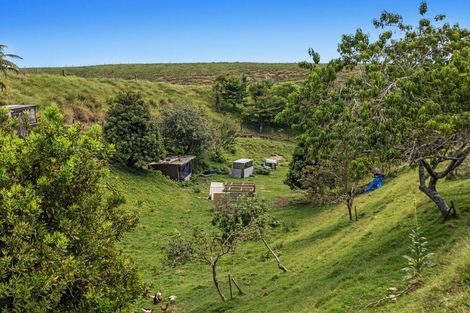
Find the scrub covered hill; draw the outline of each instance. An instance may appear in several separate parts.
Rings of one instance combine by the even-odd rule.
[[[343,204],[319,207],[306,204],[300,191],[292,191],[282,182],[288,169],[285,164],[270,176],[259,175],[244,180],[256,183],[258,195],[266,200],[280,224],[269,238],[289,272],[283,273],[278,270],[275,262],[268,254],[261,242],[244,243],[234,255],[223,259],[219,269],[219,275],[224,293],[229,296],[227,274],[234,276],[245,293],[222,304],[211,281],[210,267],[195,263],[172,269],[165,265],[165,247],[171,235],[185,232],[184,221],[209,227],[212,211],[211,202],[206,199],[210,181],[233,181],[230,177],[223,175],[208,178],[200,177],[188,185],[173,182],[159,174],[139,171],[131,172],[115,169],[113,173],[115,180],[128,198],[127,208],[139,212],[140,225],[123,239],[122,248],[133,257],[143,278],[150,285],[153,292],[161,290],[166,297],[174,293],[178,298],[174,312],[357,312],[360,308],[389,294],[388,288],[395,287],[400,290],[407,286],[402,269],[407,263],[402,256],[408,253],[409,235],[414,219],[415,203],[423,234],[428,240],[429,251],[434,253],[435,266],[425,272],[423,287],[399,298],[397,302],[385,301],[382,306],[363,310],[369,312],[467,312],[470,308],[470,230],[470,180],[468,176],[441,182],[442,192],[458,206],[459,218],[443,222],[436,208],[417,188],[417,172],[404,168],[396,178],[387,178],[382,188],[370,194],[359,196],[356,201],[359,220],[350,224],[346,208]],[[289,160],[293,145],[285,142],[252,138],[239,138],[237,142],[237,154],[228,156],[229,161],[241,157],[254,157],[257,164],[265,156],[279,154]],[[135,311],[152,306],[150,298],[145,297],[136,302]],[[201,193],[195,192],[200,187]]]
[[[297,81],[305,79],[308,75],[308,71],[304,69],[299,68],[296,63],[263,63],[237,62],[231,63],[221,62],[219,63],[181,63],[159,64],[117,64],[86,66],[68,67],[22,68],[22,72],[33,74],[42,73],[60,75],[71,75],[88,78],[107,78],[136,79],[175,84],[194,85],[210,85],[217,76],[229,74],[236,75],[245,75],[255,80],[266,79],[272,79],[276,81]]]

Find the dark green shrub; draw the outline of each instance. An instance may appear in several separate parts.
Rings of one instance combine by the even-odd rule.
[[[139,94],[128,92],[126,93],[121,93],[116,97],[109,110],[107,116],[107,120],[104,129],[105,138],[107,142],[114,144],[116,151],[116,156],[129,166],[134,166],[138,161],[143,163],[161,159],[164,153],[164,150],[157,124],[152,120],[149,109]]]

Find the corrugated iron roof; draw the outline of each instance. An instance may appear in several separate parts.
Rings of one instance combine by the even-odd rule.
[[[7,108],[11,110],[24,109],[33,108],[37,106],[38,105],[32,104],[16,104],[12,105],[9,105],[1,106]]]
[[[165,159],[154,162],[152,162],[148,165],[158,165],[162,164],[175,165],[182,165],[187,163],[195,159],[196,157],[197,156],[187,155],[170,155],[165,158]]]
[[[254,159],[243,158],[241,159],[239,159],[232,162],[235,163],[246,163],[254,161],[252,160]]]

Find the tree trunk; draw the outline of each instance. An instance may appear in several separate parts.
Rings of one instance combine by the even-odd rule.
[[[221,111],[221,96],[219,92],[216,92],[216,104],[215,102],[216,111],[219,112]]]
[[[230,274],[228,276],[229,287],[230,293],[230,298],[233,299],[232,284],[232,280]]]
[[[354,221],[353,220],[352,211],[352,198],[348,198],[347,201],[347,205],[349,217],[350,222]]]
[[[349,193],[348,193],[346,201],[347,206],[349,215],[349,219],[351,223],[353,220],[353,216],[352,212],[353,208],[353,203],[355,194],[354,193],[354,186]]]
[[[133,167],[136,162],[134,159],[134,155],[131,155],[126,161],[127,168],[128,167],[130,168]]]
[[[262,133],[264,129],[264,127],[263,123],[260,123],[259,126],[259,133]]]
[[[455,209],[449,206],[445,200],[437,191],[436,186],[438,178],[434,176],[430,173],[426,174],[425,169],[423,162],[421,162],[419,166],[419,178],[420,184],[419,189],[427,196],[436,204],[444,219],[446,219],[455,213]],[[425,183],[428,178],[429,180],[428,184]]]
[[[214,261],[211,265],[212,271],[213,281],[219,295],[222,301],[225,301],[226,299],[220,288],[219,283],[217,276],[217,272],[216,269],[217,263],[215,262]]]
[[[264,238],[261,238],[264,244],[277,261],[279,269],[280,269],[284,272],[287,272],[287,270],[284,266],[279,258],[276,254],[272,249]]]

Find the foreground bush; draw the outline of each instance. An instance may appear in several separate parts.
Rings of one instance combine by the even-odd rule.
[[[115,246],[123,233],[134,227],[137,221],[135,217],[124,212],[121,208],[122,198],[103,182],[107,174],[106,159],[108,148],[99,140],[100,128],[93,127],[85,133],[81,132],[79,124],[65,128],[63,118],[56,107],[48,109],[40,123],[29,136],[23,139],[6,130],[0,131],[0,312],[112,312],[124,307],[143,292],[132,261]]]

